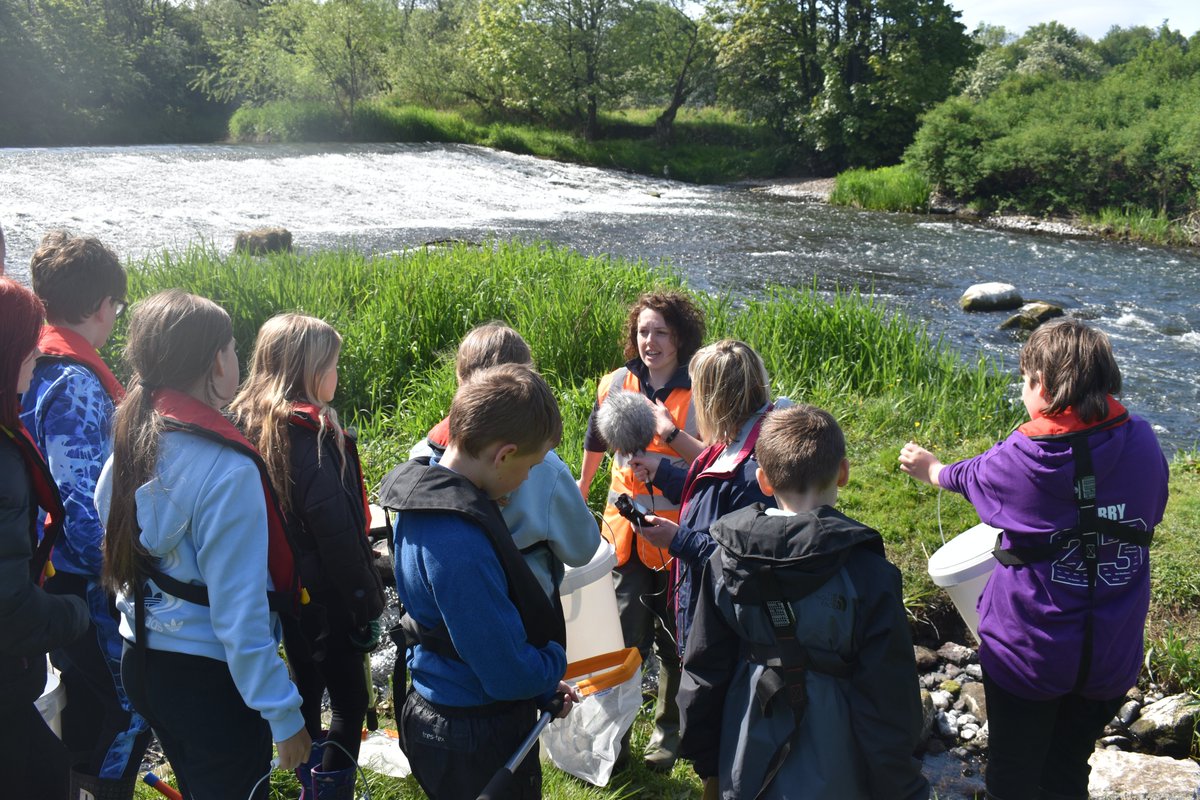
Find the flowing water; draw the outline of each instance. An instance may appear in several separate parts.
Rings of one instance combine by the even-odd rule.
[[[991,279],[1014,283],[1026,298],[1049,299],[1109,332],[1125,375],[1127,405],[1154,422],[1167,449],[1195,447],[1200,440],[1200,254],[1181,250],[1001,231],[938,217],[858,212],[731,187],[703,187],[458,145],[187,146],[0,150],[0,221],[8,239],[8,270],[21,277],[41,233],[55,226],[97,236],[129,258],[203,241],[228,251],[236,232],[260,225],[282,225],[293,231],[296,249],[347,248],[384,253],[451,236],[476,242],[492,237],[553,241],[589,254],[607,253],[673,264],[695,288],[752,295],[770,283],[823,289],[862,287],[919,319],[965,354],[987,353],[1013,369],[1019,342],[996,329],[1004,314],[964,314],[955,305],[964,288]]]

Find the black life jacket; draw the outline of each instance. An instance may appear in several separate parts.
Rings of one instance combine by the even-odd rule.
[[[772,532],[771,539],[778,542],[793,541],[786,531],[795,523],[795,517],[765,515],[766,506],[757,503],[724,518],[713,526],[712,532],[721,549],[736,561],[742,584],[734,599],[736,604],[760,606],[770,624],[773,640],[770,644],[743,641],[741,654],[748,662],[765,667],[755,687],[755,699],[763,716],[768,718],[773,713],[777,696],[785,701],[793,716],[795,726],[792,735],[780,745],[770,759],[763,783],[755,797],[764,795],[780,771],[800,733],[802,720],[808,708],[807,677],[811,671],[842,679],[851,678],[858,659],[853,655],[847,660],[835,654],[813,652],[800,643],[797,633],[797,617],[792,605],[818,591],[841,572],[853,553],[860,548],[884,557],[883,540],[877,532],[829,508],[818,509],[822,526],[839,536],[845,546],[827,554],[820,570],[795,569],[812,554],[778,552],[767,555],[747,547],[748,540],[739,538],[742,522],[752,518]]]
[[[1089,599],[1083,639],[1083,653],[1075,685],[1076,692],[1083,687],[1090,673],[1093,646],[1095,593],[1099,563],[1099,551],[1103,536],[1141,547],[1150,547],[1153,534],[1098,515],[1096,499],[1096,480],[1089,441],[1090,435],[1118,427],[1129,421],[1129,414],[1116,400],[1109,397],[1109,414],[1100,422],[1086,426],[1070,414],[1053,417],[1038,417],[1018,429],[1035,441],[1068,443],[1071,447],[1074,470],[1074,492],[1078,515],[1076,525],[1056,533],[1055,541],[1040,545],[1002,548],[1002,534],[998,534],[993,554],[1000,565],[1009,569],[1055,559],[1072,547],[1079,546],[1086,576]]]
[[[451,513],[467,519],[482,530],[496,554],[507,580],[508,596],[520,615],[529,643],[539,649],[553,640],[565,646],[565,625],[561,611],[553,606],[517,548],[497,505],[466,478],[448,469],[431,466],[429,458],[423,457],[405,462],[390,472],[381,482],[380,503],[387,509],[403,513]],[[431,628],[421,625],[401,608],[401,622],[388,633],[399,648],[421,646],[447,658],[461,661],[443,621]],[[397,656],[394,689],[401,694],[407,681],[406,659],[402,653]]]
[[[48,573],[53,574],[50,558],[53,547],[65,525],[65,510],[55,481],[43,456],[26,428],[18,422],[16,431],[0,425],[0,430],[15,446],[26,468],[36,504],[46,512],[41,539],[39,543],[36,516],[30,527],[30,577],[36,585],[42,585]]]

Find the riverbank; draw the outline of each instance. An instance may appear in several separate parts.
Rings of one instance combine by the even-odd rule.
[[[1117,236],[1113,227],[1090,223],[1080,217],[1037,217],[1029,215],[992,214],[982,215],[972,211],[966,205],[953,203],[936,196],[931,201],[928,213],[950,217],[996,229],[1074,237],[1088,237],[1114,239],[1131,238],[1127,236]],[[837,182],[837,178],[777,178],[764,182],[758,181],[746,182],[753,190],[776,196],[815,202],[829,203]]]

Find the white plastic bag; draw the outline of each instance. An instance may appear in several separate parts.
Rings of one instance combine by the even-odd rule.
[[[404,753],[400,750],[397,731],[392,730],[377,730],[370,733],[361,743],[358,762],[362,767],[384,775],[401,778],[410,774],[411,770]]]
[[[597,786],[606,786],[611,776],[624,734],[632,725],[641,706],[641,669],[635,669],[632,677],[612,687],[586,696],[564,719],[554,720],[541,735],[540,741],[551,761],[558,768]]]

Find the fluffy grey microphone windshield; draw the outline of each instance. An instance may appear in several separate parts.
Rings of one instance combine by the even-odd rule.
[[[597,413],[597,426],[599,432],[611,449],[619,453],[629,455],[644,451],[653,440],[656,430],[656,418],[650,400],[641,394],[624,390],[614,390],[609,392]]]

